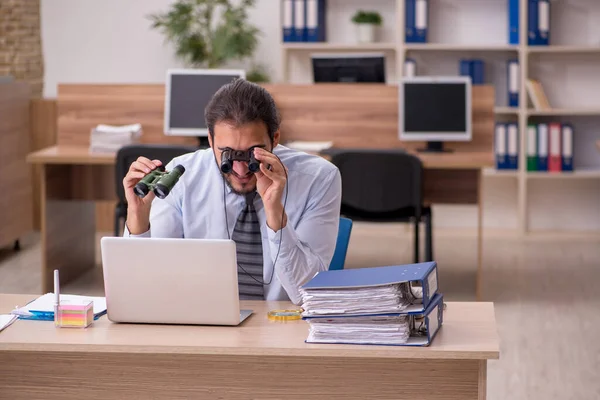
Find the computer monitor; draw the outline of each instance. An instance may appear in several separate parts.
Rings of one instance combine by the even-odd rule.
[[[401,79],[398,86],[399,120],[399,139],[406,141],[427,141],[427,148],[421,151],[444,151],[443,143],[449,141],[471,141],[472,135],[471,81],[469,76],[449,76],[447,77],[406,77]]]
[[[164,131],[165,135],[208,137],[208,129],[205,122],[204,114],[205,108],[218,89],[237,78],[245,79],[245,70],[219,69],[169,69],[166,76],[164,118]]]
[[[312,54],[311,57],[314,83],[385,83],[385,57],[383,53],[362,53],[339,54],[334,53],[332,54]]]

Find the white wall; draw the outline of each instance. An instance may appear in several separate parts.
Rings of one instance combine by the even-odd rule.
[[[171,0],[42,0],[42,38],[45,61],[45,97],[55,97],[57,83],[163,83],[166,68],[181,66],[159,32],[150,29],[149,13],[166,10]],[[531,229],[563,229],[600,230],[600,181],[549,181],[529,183],[530,225]],[[502,18],[490,20],[489,10],[506,15],[506,0],[434,0],[438,9],[432,12],[432,40],[436,42],[467,43],[505,43],[506,22]],[[543,74],[549,98],[560,106],[579,105],[598,106],[600,99],[597,95],[600,82],[595,73],[600,62],[600,57],[587,57],[584,62],[578,58],[558,60],[549,66],[532,65],[532,74]],[[484,225],[488,227],[512,229],[517,227],[517,187],[515,178],[486,178],[484,195]],[[279,19],[279,0],[257,0],[256,9],[251,12],[251,21],[264,32],[255,58],[267,63],[274,81],[281,80],[281,63]],[[337,42],[352,42],[354,33],[348,19],[357,8],[365,8],[365,0],[329,0],[328,33],[330,40]],[[580,1],[561,3],[559,11],[577,25],[585,43],[598,43],[600,28],[589,19],[600,14],[600,5],[590,14],[591,1]],[[473,227],[476,222],[476,208],[468,206],[440,206],[435,208],[435,227]],[[600,138],[595,120],[584,119],[576,125],[576,147],[588,155],[585,164],[600,166],[600,155],[588,149],[594,138]],[[424,73],[458,73],[458,56],[419,54],[417,60]],[[395,19],[395,0],[370,0],[368,8],[379,10],[385,18],[381,41],[392,42],[396,36]],[[491,82],[503,87],[505,80],[504,65],[507,55],[484,54],[487,63],[486,74]],[[296,57],[290,74],[292,82],[309,82],[311,74],[305,53]],[[564,26],[570,25],[562,20],[556,23],[559,42],[573,44],[575,40]],[[449,14],[459,21],[450,27],[437,22]],[[498,105],[504,105],[507,97],[499,90],[496,100]],[[477,34],[481,29],[478,20],[488,28],[486,36]],[[591,86],[581,73],[595,82]]]

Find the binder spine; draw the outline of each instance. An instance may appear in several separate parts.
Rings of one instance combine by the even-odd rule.
[[[562,171],[574,171],[573,162],[573,129],[572,124],[566,123],[562,125],[562,152],[561,156],[562,162]]]
[[[549,138],[548,135],[548,125],[544,123],[538,124],[538,171],[548,171],[548,152],[549,148],[548,143]]]
[[[495,129],[495,151],[496,165],[496,169],[500,170],[507,169],[507,145],[506,124],[502,123],[497,123]]]
[[[420,43],[426,43],[428,35],[428,7],[427,0],[416,0],[415,5],[415,25],[416,41]]]
[[[294,0],[294,29],[295,33],[294,38],[296,42],[306,42],[306,13],[305,0]]]
[[[514,59],[508,61],[508,101],[509,107],[519,107],[519,95],[520,71],[519,64],[518,60]]]
[[[325,35],[326,30],[325,27],[326,0],[306,0],[305,4],[306,8],[306,41],[311,42],[323,42],[326,40]]]
[[[550,31],[550,4],[549,0],[538,0],[538,23],[539,45],[549,45]]]
[[[462,76],[467,76],[471,77],[471,80],[473,80],[472,68],[472,64],[470,60],[465,59],[461,59],[459,63],[459,74]]]
[[[293,0],[282,0],[282,25],[283,33],[282,31],[283,38],[283,42],[293,42],[295,33],[294,30],[294,17]]]
[[[549,126],[549,133],[550,137],[549,146],[549,151],[548,170],[551,172],[559,172],[562,170],[561,149],[561,123],[551,123]]]
[[[538,164],[537,155],[537,127],[533,124],[529,124],[527,130],[527,171],[537,171],[537,162]]]
[[[538,17],[539,11],[538,0],[528,0],[528,45],[539,45],[539,38]]]
[[[427,315],[426,320],[427,331],[428,341],[427,345],[431,344],[439,329],[443,324],[443,310],[444,304],[443,299],[443,295],[439,295],[442,296],[436,306],[435,310],[433,310]]]
[[[508,25],[509,29],[508,38],[509,44],[519,45],[519,14],[520,9],[519,0],[508,0],[508,8],[509,6],[508,15],[509,20]]]
[[[416,0],[405,0],[405,43],[411,43],[416,42],[415,25],[415,8]]]
[[[519,157],[518,144],[519,143],[518,136],[518,125],[515,123],[510,123],[507,128],[508,140],[508,169],[512,169],[514,170],[518,169],[518,161]]]
[[[484,64],[483,60],[475,59],[477,60],[471,60],[471,70],[472,84],[475,85],[483,85],[484,83]]]

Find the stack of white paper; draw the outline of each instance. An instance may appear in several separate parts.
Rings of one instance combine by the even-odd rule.
[[[118,126],[114,126],[101,124],[92,129],[90,139],[90,150],[96,152],[115,152],[124,146],[138,143],[142,132],[141,124],[137,124]]]
[[[0,331],[1,331],[11,325],[18,317],[15,315],[9,315],[4,314],[0,315]]]
[[[404,315],[402,316],[353,317],[323,318],[315,318],[310,320],[310,326],[309,335],[307,341],[314,343],[342,343],[365,344],[379,344],[392,345],[403,344],[407,342],[410,336],[409,316]]]
[[[296,150],[311,153],[318,153],[324,150],[330,149],[333,145],[333,141],[292,141],[285,144],[286,147]]]
[[[303,315],[307,317],[323,315],[360,315],[392,313],[397,313],[406,309],[411,303],[411,299],[405,296],[402,289],[401,284],[388,285],[371,287],[355,288],[321,289],[302,289],[302,295],[303,307],[304,311]]]

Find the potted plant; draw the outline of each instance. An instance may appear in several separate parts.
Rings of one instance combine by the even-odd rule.
[[[352,18],[352,22],[356,25],[357,29],[357,38],[360,43],[370,43],[375,41],[376,29],[382,24],[383,20],[381,16],[378,12],[374,11],[368,11],[358,10]]]
[[[165,36],[167,41],[173,43],[175,47],[175,54],[188,66],[194,68],[220,68],[232,61],[242,61],[252,56],[258,44],[259,30],[248,22],[248,9],[254,6],[256,0],[176,0],[170,7],[167,12],[151,14],[149,17],[152,22],[152,28],[160,30]]]

